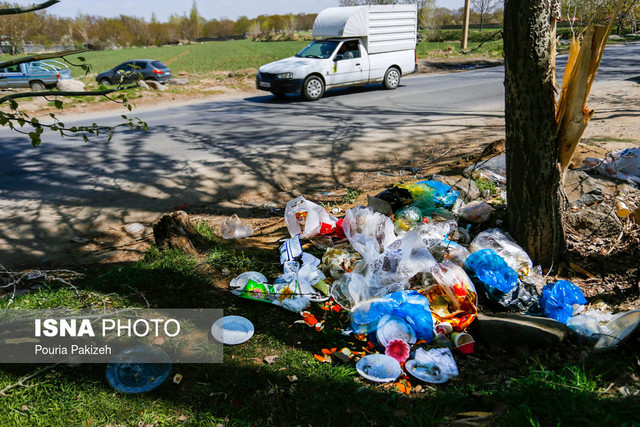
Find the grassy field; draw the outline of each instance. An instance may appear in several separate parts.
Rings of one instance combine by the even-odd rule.
[[[291,56],[309,43],[305,41],[258,42],[249,40],[210,42],[200,44],[182,45],[142,48],[128,48],[116,50],[92,51],[78,55],[67,57],[72,62],[77,63],[77,57],[82,55],[92,67],[91,74],[96,74],[114,67],[127,60],[136,59],[155,59],[163,62],[171,68],[174,74],[183,71],[197,75],[204,75],[216,71],[235,71],[251,68],[256,69],[263,64]],[[460,41],[428,42],[419,42],[417,49],[419,58],[423,58],[440,55],[442,51],[451,50],[459,54]],[[502,49],[501,41],[486,44],[478,53],[492,55],[501,54]],[[85,74],[82,69],[71,66],[74,77],[81,77]],[[469,42],[469,50],[474,48],[480,43],[476,42]]]
[[[152,248],[143,261],[132,264],[90,269],[72,282],[79,290],[79,295],[67,285],[49,282],[36,291],[17,297],[11,308],[46,308],[59,306],[85,308],[144,306],[224,308],[225,314],[241,315],[250,319],[257,329],[254,337],[244,344],[225,348],[224,363],[219,365],[174,365],[169,379],[157,389],[146,394],[130,395],[115,392],[106,382],[104,365],[57,365],[0,396],[0,426],[115,425],[172,425],[185,422],[191,425],[433,425],[447,425],[471,412],[492,416],[495,425],[574,425],[598,423],[604,425],[637,425],[640,421],[640,401],[635,397],[621,397],[611,391],[611,384],[624,376],[640,376],[637,349],[622,347],[618,352],[566,358],[554,349],[531,352],[490,351],[481,347],[473,357],[457,357],[461,376],[444,385],[420,384],[412,379],[413,390],[410,395],[364,381],[356,373],[353,364],[321,363],[313,358],[324,348],[351,346],[355,343],[334,328],[344,321],[337,315],[325,318],[327,327],[321,332],[295,322],[300,316],[266,304],[241,299],[227,292],[224,287],[233,276],[248,270],[257,270],[272,278],[280,271],[277,248],[239,248],[237,243],[211,239],[212,248],[202,257],[197,258],[174,251],[162,252]],[[37,371],[40,367],[26,365],[0,366],[0,390]],[[279,356],[273,364],[263,363],[265,356]],[[184,377],[177,385],[171,379],[178,372]],[[212,237],[209,226],[200,224],[199,228]],[[0,299],[0,309],[6,307],[7,299]]]

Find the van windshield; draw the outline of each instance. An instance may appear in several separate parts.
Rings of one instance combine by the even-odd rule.
[[[295,55],[296,57],[311,58],[326,59],[330,57],[333,53],[338,45],[338,42],[334,41],[321,40],[313,42],[307,46],[302,50]]]

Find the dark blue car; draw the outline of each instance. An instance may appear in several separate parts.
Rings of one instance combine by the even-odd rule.
[[[143,60],[133,60],[127,61],[108,71],[100,73],[96,78],[97,82],[104,85],[115,85],[123,83],[131,83],[140,80],[154,80],[163,83],[172,78],[172,74],[170,69],[160,61],[147,59]]]

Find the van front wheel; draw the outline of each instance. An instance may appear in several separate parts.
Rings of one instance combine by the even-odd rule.
[[[302,94],[304,98],[310,101],[314,101],[319,99],[323,96],[325,88],[324,87],[324,83],[320,77],[312,75],[306,78],[303,84],[302,90]]]
[[[401,73],[399,69],[394,67],[391,67],[386,71],[383,82],[383,87],[388,90],[392,90],[397,88],[399,86],[401,77]]]

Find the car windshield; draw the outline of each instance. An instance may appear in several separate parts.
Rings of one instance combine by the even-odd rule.
[[[335,41],[322,40],[318,41],[314,41],[302,50],[295,55],[296,57],[311,58],[327,59],[332,55],[336,48],[339,43]]]

